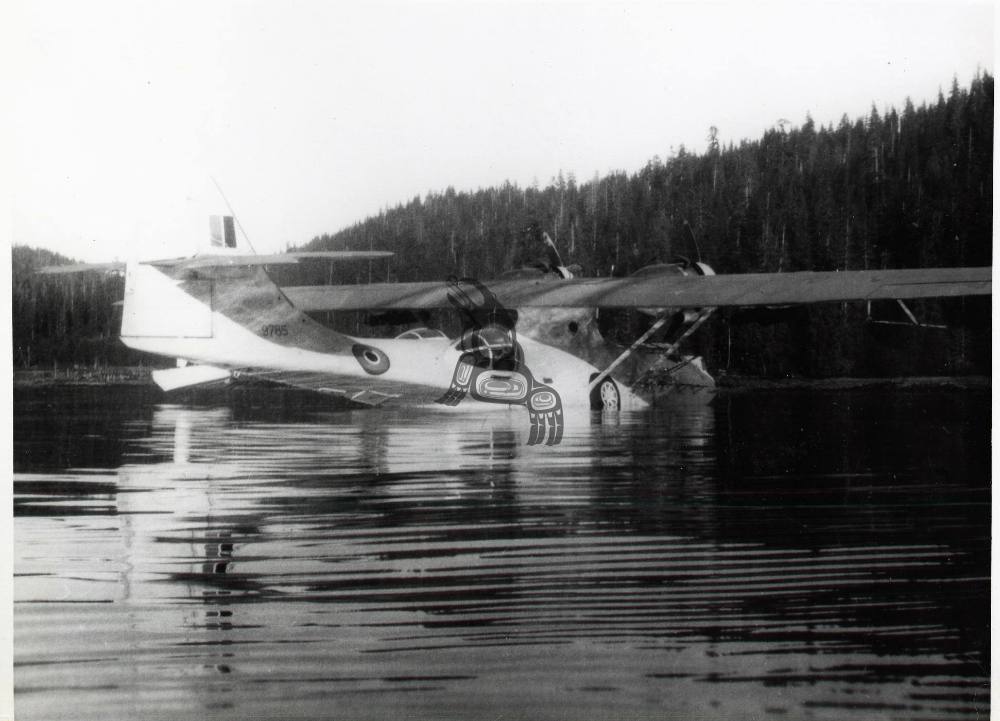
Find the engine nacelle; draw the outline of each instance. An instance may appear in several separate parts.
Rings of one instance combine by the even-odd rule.
[[[641,278],[655,276],[711,276],[716,274],[708,264],[701,262],[692,262],[685,259],[681,259],[673,263],[666,263],[647,266],[633,273],[630,277]]]
[[[631,277],[636,278],[642,278],[666,276],[682,277],[699,276],[714,276],[715,272],[708,264],[701,262],[692,262],[682,257],[676,262],[647,266],[633,273]],[[668,330],[665,335],[668,340],[678,337],[703,314],[703,310],[699,308],[682,308],[673,313],[667,326]],[[646,315],[658,316],[665,312],[667,308],[639,308],[638,310]]]

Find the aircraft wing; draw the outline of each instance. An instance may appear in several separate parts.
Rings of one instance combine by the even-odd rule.
[[[991,294],[991,267],[853,271],[772,273],[702,276],[659,275],[609,279],[521,279],[485,282],[503,305],[511,308],[534,307],[688,308],[711,307],[777,306],[858,300],[903,299],[985,295]],[[299,308],[306,311],[439,308],[450,307],[445,282],[415,282],[407,283],[330,286],[283,287],[283,293]]]
[[[393,385],[381,384],[378,391],[357,377],[331,373],[282,370],[252,367],[235,369],[203,364],[193,364],[172,368],[154,370],[151,375],[155,383],[166,392],[236,380],[247,381],[264,381],[298,389],[339,397],[362,405],[377,407],[389,400],[404,395],[413,395],[414,385],[399,384]],[[439,395],[440,389],[431,389],[427,392]]]
[[[415,386],[400,383],[396,388],[384,383],[376,390],[356,377],[305,371],[289,371],[258,368],[249,368],[233,372],[236,377],[270,382],[302,390],[306,390],[336,396],[360,404],[372,407],[378,407],[387,401],[404,395],[412,396]],[[440,393],[440,389],[429,389],[428,393]]]

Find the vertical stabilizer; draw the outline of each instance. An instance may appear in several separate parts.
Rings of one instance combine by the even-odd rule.
[[[150,265],[139,263],[127,263],[121,335],[124,342],[131,338],[213,338],[212,300],[213,294],[213,281],[208,279],[196,279],[184,282],[186,290],[182,290],[177,281]]]

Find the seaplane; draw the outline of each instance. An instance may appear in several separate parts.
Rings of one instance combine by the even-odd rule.
[[[556,445],[562,440],[568,410],[612,412],[647,409],[666,388],[714,385],[700,357],[680,354],[681,345],[718,309],[729,307],[777,307],[826,302],[893,300],[990,295],[991,268],[979,267],[717,275],[708,264],[683,260],[650,266],[624,278],[582,278],[564,264],[548,234],[538,233],[547,262],[487,281],[454,277],[435,282],[376,282],[364,284],[281,285],[274,279],[277,267],[312,261],[338,263],[389,258],[386,251],[328,251],[257,254],[237,245],[232,216],[211,216],[208,249],[191,257],[122,263],[54,266],[39,272],[64,273],[99,270],[125,273],[120,341],[131,348],[177,360],[175,367],[153,371],[153,381],[167,393],[217,383],[266,382],[314,391],[372,407],[404,402],[433,404],[443,408],[490,407],[527,409],[528,445]],[[321,318],[340,311],[410,313],[442,309],[458,316],[462,331],[450,334],[432,327],[411,327],[391,337],[360,337],[334,329]],[[611,343],[601,334],[598,319],[606,309],[634,309],[651,317],[649,327],[628,345]],[[648,353],[648,341],[659,331],[666,340]],[[662,382],[646,383],[654,375]]]

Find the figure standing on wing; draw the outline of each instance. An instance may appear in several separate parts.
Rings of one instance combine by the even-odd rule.
[[[558,394],[551,386],[537,381],[524,363],[524,353],[515,336],[516,314],[501,305],[494,294],[478,280],[451,278],[449,282],[448,299],[462,317],[464,330],[456,346],[461,353],[449,389],[436,402],[454,407],[467,395],[484,402],[524,405],[528,408],[530,423],[528,445],[546,444],[555,445],[561,441],[563,430],[562,402]]]

